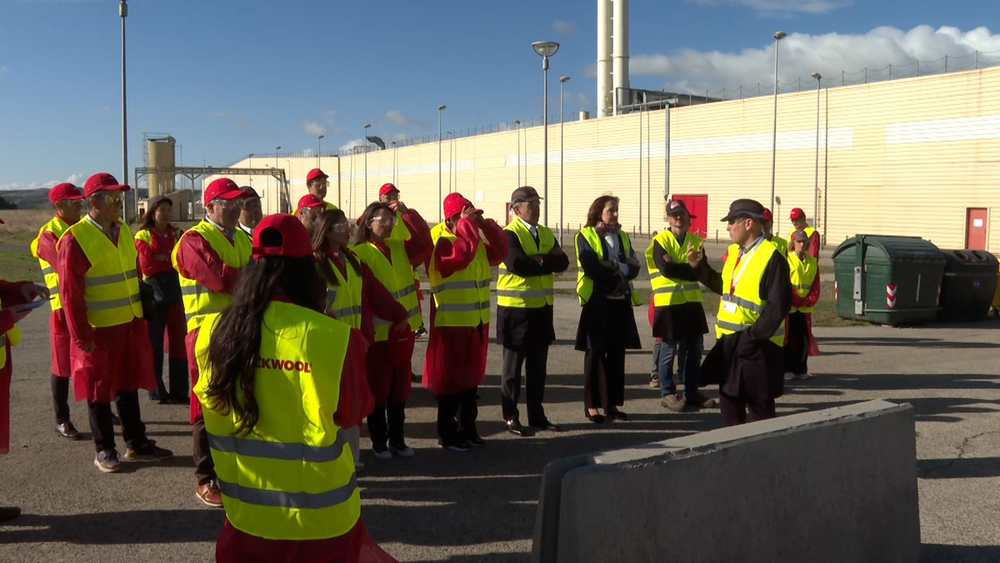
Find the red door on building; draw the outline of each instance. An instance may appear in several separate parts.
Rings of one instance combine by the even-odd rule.
[[[987,250],[987,209],[983,208],[967,208],[966,241],[965,248],[970,249],[983,250]]]
[[[689,212],[693,217],[689,231],[703,237],[707,237],[707,194],[673,194],[670,198],[683,201]]]

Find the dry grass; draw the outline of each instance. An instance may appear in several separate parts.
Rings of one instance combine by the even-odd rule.
[[[40,226],[47,222],[53,215],[53,210],[49,209],[41,209],[39,210],[6,210],[0,211],[0,217],[4,222],[0,227],[0,234],[6,235],[8,234],[29,232],[33,235],[36,234]]]

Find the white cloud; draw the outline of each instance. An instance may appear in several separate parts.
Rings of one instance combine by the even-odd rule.
[[[1000,64],[1000,36],[982,27],[965,32],[953,27],[932,28],[923,24],[907,31],[891,27],[878,27],[864,34],[849,35],[833,33],[821,35],[791,33],[780,43],[779,79],[782,92],[794,91],[800,83],[803,90],[815,87],[810,73],[820,72],[826,85],[838,85],[842,82],[849,84],[863,82],[866,68],[869,82],[889,78],[890,65],[893,78],[916,76],[919,61],[920,75],[943,72],[946,54],[950,70],[973,68],[976,63],[975,51],[980,51],[978,66]],[[717,98],[725,87],[726,98],[737,97],[742,84],[744,96],[755,95],[759,83],[762,94],[771,91],[774,71],[774,42],[770,41],[761,48],[745,49],[739,52],[700,51],[685,49],[673,54],[642,54],[632,57],[629,62],[632,87],[666,90],[681,93],[708,93]],[[657,80],[652,84],[637,77],[653,77]],[[587,75],[594,76],[592,65]]]
[[[305,133],[316,136],[326,134],[326,129],[323,125],[316,121],[303,121],[301,124],[301,128]]]
[[[397,110],[388,110],[384,118],[379,123],[383,125],[388,124],[402,128],[406,128],[414,130],[424,130],[429,127],[428,123],[424,120],[417,118],[412,118],[405,115],[401,112]]]
[[[767,17],[786,17],[797,13],[816,14],[823,14],[836,9],[852,5],[853,0],[686,0],[687,2],[705,6],[740,6],[752,9],[758,16]]]
[[[342,145],[337,149],[341,152],[349,152],[356,147],[363,146],[364,144],[363,140],[359,138],[360,139],[353,139]]]
[[[576,30],[576,24],[574,23],[561,20],[555,20],[552,25],[552,29],[556,32],[565,35],[573,34]]]
[[[81,174],[73,174],[68,177],[65,181],[73,184],[78,186],[82,186],[82,183],[86,180],[88,176]]]
[[[7,74],[8,70],[8,67],[4,65],[0,65],[0,77],[2,77]]]

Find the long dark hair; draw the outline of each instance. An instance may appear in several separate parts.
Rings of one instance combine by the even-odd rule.
[[[221,407],[225,413],[234,408],[240,418],[235,434],[246,436],[252,432],[259,419],[258,404],[254,394],[255,372],[259,363],[264,314],[275,294],[283,294],[294,304],[318,312],[322,311],[325,286],[314,265],[312,257],[295,258],[276,256],[263,256],[249,262],[244,268],[235,288],[231,305],[224,310],[213,332],[208,352],[211,369],[211,378],[206,393],[210,405]]]
[[[356,239],[358,243],[364,242],[368,242],[372,240],[372,230],[370,226],[370,222],[377,213],[382,210],[387,210],[394,215],[391,207],[384,203],[378,202],[373,202],[365,209],[359,221],[359,226]]]
[[[594,227],[600,222],[601,222],[604,209],[609,202],[614,202],[618,205],[619,198],[612,195],[603,195],[594,200],[587,212],[587,218],[586,227]]]
[[[155,227],[155,215],[156,209],[163,205],[170,205],[172,208],[172,201],[168,199],[164,199],[152,208],[147,210],[143,216],[138,230],[146,229],[153,230]]]
[[[314,223],[315,227],[312,236],[312,247],[318,270],[323,276],[328,284],[332,286],[338,286],[340,282],[334,273],[326,253],[329,245],[326,235],[333,225],[346,218],[344,211],[338,208],[324,211],[318,215]],[[349,248],[345,247],[341,249],[341,254],[357,275],[361,276],[361,268],[357,258]]]

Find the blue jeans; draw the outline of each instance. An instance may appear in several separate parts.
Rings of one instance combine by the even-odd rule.
[[[654,339],[654,343],[652,349],[652,355],[651,374],[659,374],[659,361],[661,345],[662,345],[661,341]]]
[[[675,355],[678,360],[678,367],[684,386],[684,398],[692,398],[697,394],[703,348],[703,338],[701,334],[687,339],[677,340],[664,340],[660,346],[658,361],[658,375],[662,396],[676,393],[677,389],[673,377],[673,367]]]

